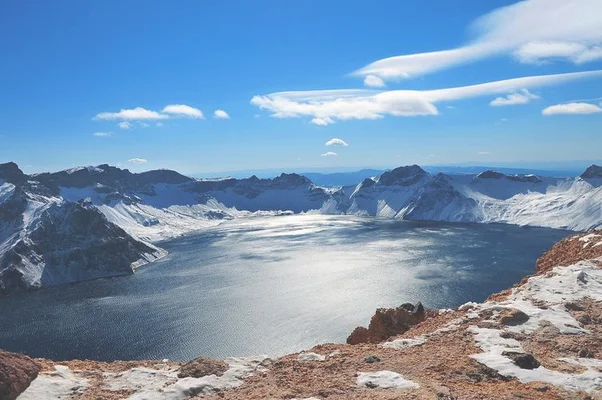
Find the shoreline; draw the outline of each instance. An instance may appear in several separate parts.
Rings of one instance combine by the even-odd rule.
[[[41,366],[41,374],[20,399],[27,400],[40,384],[78,382],[73,399],[163,398],[288,399],[339,399],[448,398],[514,398],[515,393],[523,393],[523,398],[568,399],[599,398],[602,394],[602,236],[599,231],[572,235],[560,241],[538,259],[536,274],[525,278],[519,285],[493,295],[484,303],[468,303],[455,310],[440,310],[406,332],[383,342],[352,345],[331,343],[318,345],[304,352],[289,354],[277,359],[255,358],[226,359],[229,367],[225,372],[197,377],[177,377],[185,363],[174,363],[167,360],[110,362],[34,360]],[[212,365],[207,359],[202,359],[201,365]]]

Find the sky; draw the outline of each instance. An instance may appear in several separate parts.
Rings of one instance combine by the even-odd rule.
[[[391,167],[410,164],[455,164],[538,163],[602,159],[602,4],[600,0],[451,1],[288,1],[176,0],[169,2],[149,0],[62,1],[2,0],[0,4],[0,162],[16,161],[25,172],[53,171],[80,165],[112,164],[135,171],[165,168],[196,175],[228,171],[272,169],[337,169],[355,167]]]

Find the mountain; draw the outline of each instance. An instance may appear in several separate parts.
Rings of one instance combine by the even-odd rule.
[[[169,169],[136,173],[104,164],[93,167],[80,167],[58,172],[26,175],[14,163],[0,164],[0,294],[19,289],[28,289],[108,276],[131,274],[137,266],[162,256],[166,253],[153,243],[218,224],[224,220],[254,215],[276,215],[287,213],[349,214],[390,218],[459,222],[502,223],[570,229],[583,231],[602,226],[602,168],[594,165],[579,177],[567,179],[541,177],[531,174],[507,174],[489,169],[476,175],[433,175],[416,165],[400,167],[340,188],[322,188],[300,174],[282,174],[272,179],[261,179],[255,176],[243,179],[192,179]]]

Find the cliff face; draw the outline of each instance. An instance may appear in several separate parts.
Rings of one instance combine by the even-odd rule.
[[[420,310],[420,306],[404,305],[397,310],[379,310],[371,323],[372,333],[386,336],[400,332],[404,333],[376,343],[319,345],[308,351],[271,360],[264,357],[227,359],[224,363],[201,358],[185,364],[150,361],[104,363],[85,361],[54,362],[46,360],[36,360],[42,367],[42,373],[19,399],[55,398],[72,399],[184,399],[197,398],[250,400],[257,399],[430,399],[600,399],[602,395],[602,271],[598,249],[602,240],[597,231],[573,236],[560,242],[539,260],[536,274],[512,289],[493,296],[484,303],[468,303],[454,310]]]

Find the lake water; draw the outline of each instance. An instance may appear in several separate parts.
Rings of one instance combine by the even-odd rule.
[[[262,354],[275,356],[308,348],[322,342],[342,342],[357,325],[366,325],[377,307],[394,307],[406,302],[422,301],[429,308],[455,307],[468,301],[482,301],[490,294],[511,286],[527,274],[533,273],[535,260],[555,242],[568,235],[567,231],[499,225],[449,224],[386,220],[345,216],[290,216],[243,219],[229,222],[197,234],[161,243],[171,253],[167,258],[141,268],[132,276],[98,280],[47,289],[0,299],[0,348],[53,359],[161,359],[186,360],[201,355],[218,358]]]

